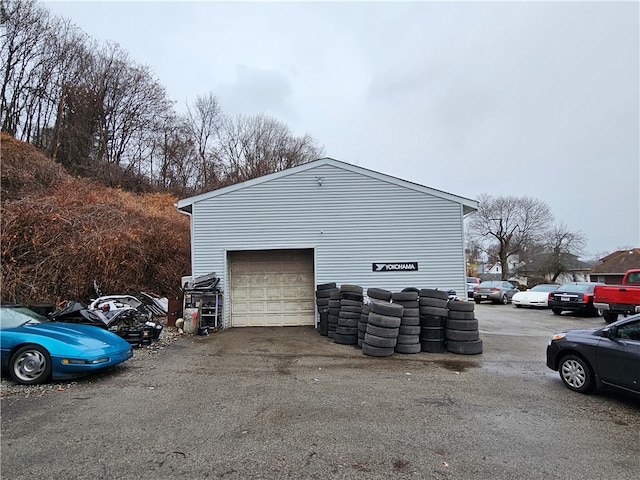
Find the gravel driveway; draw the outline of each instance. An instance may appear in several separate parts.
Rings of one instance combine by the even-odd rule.
[[[473,356],[425,353],[378,358],[364,356],[358,348],[336,344],[309,327],[229,329],[206,337],[184,336],[148,354],[136,354],[135,358],[104,374],[47,388],[7,390],[4,380],[2,401],[2,479],[169,479],[173,478],[276,479],[410,479],[637,479],[640,468],[640,403],[637,399],[612,392],[585,396],[566,390],[556,373],[545,367],[546,339],[557,329],[605,325],[601,318],[555,317],[551,312],[481,304],[475,306],[485,352]]]

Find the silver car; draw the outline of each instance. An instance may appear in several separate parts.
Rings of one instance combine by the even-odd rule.
[[[490,301],[493,303],[497,303],[508,304],[512,298],[519,290],[511,282],[505,281],[483,281],[475,288],[473,297],[476,304],[478,304],[484,301]]]

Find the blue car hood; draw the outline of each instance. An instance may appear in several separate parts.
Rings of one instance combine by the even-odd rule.
[[[57,322],[51,322],[40,324],[28,324],[15,329],[8,329],[23,334],[33,334],[50,338],[81,350],[88,350],[103,349],[108,346],[128,346],[128,342],[114,334],[102,328],[95,326]]]

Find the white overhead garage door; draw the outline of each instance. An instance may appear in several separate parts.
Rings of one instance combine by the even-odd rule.
[[[231,327],[255,326],[298,326],[315,324],[313,249],[303,250],[277,250],[229,252]]]

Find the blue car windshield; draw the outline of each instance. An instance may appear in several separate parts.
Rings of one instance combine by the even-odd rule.
[[[23,307],[0,307],[0,329],[13,328],[21,326],[29,323],[33,324],[46,323],[50,322],[50,320],[27,308]]]

